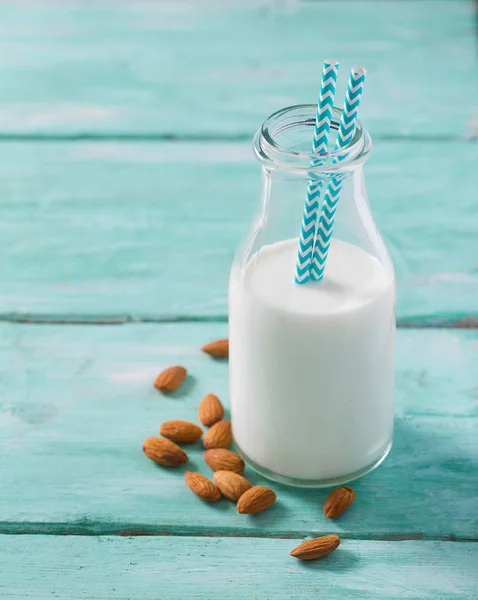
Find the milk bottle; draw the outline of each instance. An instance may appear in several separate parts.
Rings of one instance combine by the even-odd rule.
[[[251,231],[239,250],[231,272],[229,294],[230,379],[231,413],[234,437],[239,450],[254,467],[272,479],[299,486],[325,486],[349,481],[371,470],[385,458],[391,447],[393,426],[393,385],[395,330],[395,282],[392,264],[369,210],[363,178],[363,165],[371,150],[371,139],[359,124],[352,145],[340,162],[340,173],[331,162],[311,170],[307,152],[314,106],[300,106],[281,110],[266,121],[256,136],[254,149],[263,166],[263,191],[260,211]],[[307,180],[313,176],[326,185],[331,175],[344,177],[341,197],[324,279],[298,286],[293,280],[298,244],[297,232]]]

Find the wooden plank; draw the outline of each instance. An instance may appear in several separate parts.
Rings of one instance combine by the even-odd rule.
[[[348,70],[354,64],[363,64],[368,70],[367,93],[360,113],[374,134],[405,136],[447,136],[466,137],[475,135],[478,91],[473,9],[470,2],[427,1],[343,2],[334,1],[279,3],[197,1],[60,3],[56,2],[10,2],[0,4],[0,34],[3,42],[0,57],[0,131],[7,134],[80,134],[84,133],[222,136],[251,135],[266,115],[286,105],[316,101],[321,60],[327,56],[340,60],[344,71],[339,90],[343,94]]]
[[[470,543],[344,541],[336,552],[320,561],[305,563],[291,558],[288,553],[302,540],[298,539],[251,539],[184,537],[135,538],[54,536],[0,536],[0,546],[4,567],[0,584],[2,599],[31,598],[38,600],[81,598],[93,600],[103,599],[132,600],[183,600],[187,598],[217,600],[232,597],[236,599],[267,598],[294,600],[310,599],[314,594],[323,597],[325,589],[327,599],[360,599],[471,600],[476,598],[478,545]]]
[[[144,438],[155,434],[161,421],[173,418],[197,420],[197,406],[205,393],[215,392],[228,404],[228,364],[214,361],[198,350],[202,343],[226,335],[226,325],[207,324],[95,326],[41,326],[1,323],[0,330],[0,478],[5,493],[0,495],[0,533],[146,533],[298,536],[336,531],[347,537],[393,537],[478,539],[478,458],[477,435],[478,331],[428,330],[399,332],[397,353],[396,436],[392,454],[381,468],[354,484],[358,501],[337,523],[326,520],[321,511],[327,491],[297,489],[274,485],[279,500],[272,509],[253,518],[238,514],[226,499],[215,505],[205,505],[188,490],[183,480],[183,470],[161,470],[143,456],[141,448]],[[151,386],[157,373],[170,364],[185,364],[191,375],[183,389],[166,398]],[[189,468],[211,475],[203,460],[199,445],[191,447]],[[249,469],[247,474],[255,484],[265,481]]]
[[[77,315],[122,316],[158,318],[188,315],[227,317],[227,277],[236,246],[251,225],[258,199],[260,173],[248,143],[83,143],[0,144],[1,175],[0,230],[2,257],[0,264],[0,313],[71,316]],[[476,227],[478,207],[475,201],[475,165],[478,160],[478,144],[449,143],[445,154],[441,143],[420,144],[378,140],[367,168],[367,183],[373,210],[395,262],[399,283],[398,318],[408,318],[477,316],[478,276],[476,265]]]

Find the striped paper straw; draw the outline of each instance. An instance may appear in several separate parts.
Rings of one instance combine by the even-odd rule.
[[[309,180],[302,220],[298,254],[296,265],[295,280],[296,284],[302,284],[307,282],[309,278],[309,270],[312,256],[319,205],[321,182]],[[329,131],[332,114],[339,62],[326,60],[323,64],[320,92],[317,108],[312,148],[312,154],[323,154],[327,152]]]
[[[330,182],[325,192],[318,225],[310,274],[311,280],[320,281],[323,277],[333,231],[335,215],[343,180],[339,177],[334,177]],[[334,150],[343,148],[351,143],[355,132],[356,122],[364,85],[366,70],[360,67],[353,67],[351,72],[340,121],[338,134]]]

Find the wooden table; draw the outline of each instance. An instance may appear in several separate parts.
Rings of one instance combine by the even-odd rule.
[[[478,84],[473,5],[468,1],[204,2],[11,2],[0,4],[0,483],[0,597],[46,599],[210,600],[295,599],[470,599],[478,597],[478,178]],[[232,502],[204,505],[185,487],[182,471],[159,470],[141,454],[142,441],[168,418],[195,419],[198,402],[207,391],[228,399],[228,364],[215,362],[198,350],[204,342],[227,335],[226,281],[234,249],[253,217],[260,175],[251,153],[250,138],[265,116],[284,105],[315,101],[322,58],[340,59],[344,70],[357,63],[369,69],[361,117],[374,138],[374,154],[366,169],[372,208],[394,258],[399,282],[395,445],[384,466],[356,483],[357,502],[338,522],[327,521],[321,512],[326,491],[300,491],[274,484],[279,500],[273,509],[254,518],[236,514]],[[304,537],[339,532],[342,547],[327,559],[306,565],[288,556]],[[184,364],[192,374],[182,390],[163,398],[151,385],[158,371],[172,364]],[[199,446],[190,452],[192,467],[207,474]]]

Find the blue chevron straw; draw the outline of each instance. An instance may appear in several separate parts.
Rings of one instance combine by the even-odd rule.
[[[309,269],[313,253],[313,248],[319,205],[321,182],[309,180],[302,221],[298,254],[296,265],[295,280],[296,284],[302,284],[307,282],[309,278]],[[317,107],[312,149],[312,154],[323,154],[327,152],[330,125],[339,65],[337,61],[325,60],[323,66],[319,98]],[[311,166],[316,162],[312,161]]]
[[[342,185],[342,178],[336,177],[330,181],[325,193],[318,225],[310,274],[311,279],[317,281],[323,279],[325,267],[333,231],[335,215]],[[354,67],[351,71],[347,90],[342,111],[337,138],[334,150],[343,148],[350,144],[354,136],[357,117],[364,86],[366,71],[360,67]]]

